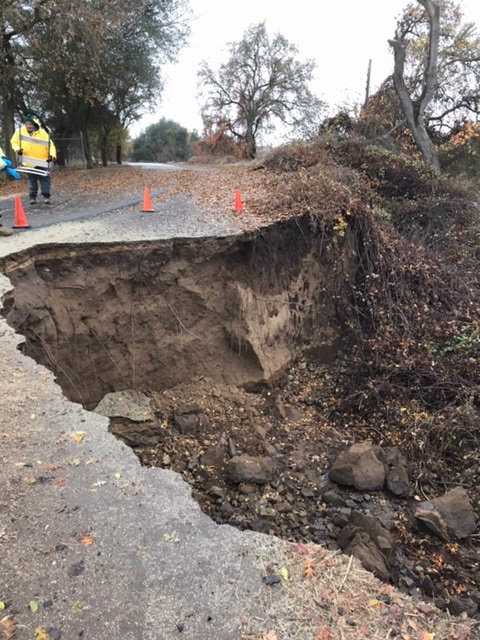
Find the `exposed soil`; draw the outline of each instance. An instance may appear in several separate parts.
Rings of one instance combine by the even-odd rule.
[[[218,522],[278,535],[299,542],[316,542],[336,550],[338,535],[354,510],[373,515],[394,534],[397,549],[391,564],[391,580],[407,593],[430,595],[440,607],[476,615],[480,601],[478,535],[461,544],[446,544],[415,526],[411,513],[416,498],[401,500],[382,492],[361,493],[332,487],[326,474],[336,454],[350,443],[370,437],[380,444],[395,444],[394,438],[354,421],[347,427],[336,418],[337,397],[343,369],[348,368],[348,347],[338,354],[341,332],[335,321],[335,281],[329,276],[332,263],[319,236],[306,220],[296,220],[270,227],[263,234],[223,239],[186,240],[128,245],[38,248],[4,261],[3,268],[16,287],[4,302],[8,320],[26,339],[25,352],[54,371],[67,396],[91,409],[109,392],[132,388],[151,395],[156,419],[139,424],[117,418],[111,420],[112,431],[133,447],[144,464],[175,469],[190,483],[201,507]],[[263,485],[231,483],[224,472],[227,462],[238,453],[271,458],[275,468],[274,479]],[[180,428],[175,416],[183,411],[202,416],[189,429]],[[480,495],[475,493],[475,509],[480,512]],[[337,498],[325,497],[334,488]]]
[[[262,234],[250,234],[240,237],[169,241],[120,245],[79,246],[35,249],[5,261],[5,271],[15,285],[15,294],[4,301],[8,321],[26,337],[25,352],[55,371],[68,398],[93,408],[107,392],[124,389],[162,390],[206,375],[217,382],[240,385],[250,385],[272,380],[281,375],[306,341],[333,349],[339,336],[334,314],[334,289],[329,275],[330,261],[308,220],[273,225]]]

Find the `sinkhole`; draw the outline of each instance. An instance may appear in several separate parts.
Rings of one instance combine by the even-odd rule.
[[[356,511],[374,517],[388,528],[395,518],[404,517],[405,505],[381,493],[374,496],[343,489],[329,490],[327,472],[338,451],[366,434],[355,432],[355,424],[341,432],[330,415],[337,390],[334,372],[349,350],[338,316],[339,282],[355,278],[356,253],[347,240],[341,253],[323,229],[306,216],[237,236],[161,240],[149,242],[39,246],[2,259],[0,267],[14,287],[3,299],[3,316],[24,337],[23,352],[52,371],[67,398],[110,418],[110,431],[133,449],[143,465],[173,469],[191,485],[194,498],[215,522],[276,535],[294,541],[320,543],[334,550],[342,546],[341,537]],[[414,557],[418,542],[414,535],[401,546],[387,578],[406,589],[405,557]],[[415,577],[413,588],[428,593],[442,593],[441,577],[431,576],[432,588]]]
[[[324,474],[321,467],[306,469],[304,463],[316,443],[305,436],[309,408],[315,404],[299,397],[309,384],[299,378],[311,376],[334,356],[340,335],[335,317],[332,259],[321,231],[308,218],[274,224],[259,231],[237,236],[114,244],[40,246],[5,259],[1,267],[14,286],[4,299],[3,312],[9,323],[24,337],[23,352],[53,371],[66,397],[110,418],[110,431],[133,448],[143,464],[170,468],[184,475],[203,509],[217,521],[294,538],[320,540],[322,532],[314,528],[314,515],[310,505]],[[232,461],[240,459],[240,467],[233,470]],[[281,469],[293,471],[288,481]]]

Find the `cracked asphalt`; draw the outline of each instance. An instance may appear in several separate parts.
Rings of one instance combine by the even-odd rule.
[[[231,527],[219,527],[203,514],[191,495],[190,487],[176,474],[158,469],[152,470],[141,467],[134,453],[108,432],[108,420],[66,400],[50,372],[23,355],[18,347],[22,340],[1,318],[0,323],[1,358],[0,477],[0,601],[8,605],[0,615],[13,614],[17,623],[16,639],[33,638],[36,627],[44,627],[66,639],[87,638],[94,640],[165,640],[178,637],[198,640],[210,638],[239,639],[246,620],[257,613],[259,593],[263,588],[261,555],[282,543],[258,535],[241,533]],[[139,199],[123,199],[108,208],[72,209],[58,205],[50,211],[26,208],[33,228],[10,237],[0,239],[0,257],[16,254],[35,245],[146,240],[240,233],[240,226],[201,210],[186,197],[178,197],[158,206],[156,214],[139,213]],[[0,275],[0,296],[11,288],[7,278]],[[80,541],[84,533],[91,536],[95,544],[83,545]],[[12,199],[2,201],[2,209],[10,209]],[[33,613],[28,603],[38,602],[38,611]]]

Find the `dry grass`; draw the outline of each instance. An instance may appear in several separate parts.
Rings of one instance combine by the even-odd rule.
[[[337,552],[330,552],[323,548],[313,545],[285,545],[285,554],[272,560],[270,550],[262,556],[264,575],[281,573],[282,568],[288,570],[288,580],[282,580],[281,586],[265,587],[261,607],[265,612],[265,618],[251,621],[241,640],[385,640],[397,638],[404,640],[475,640],[477,632],[472,621],[449,617],[431,605],[406,597],[391,586],[380,582],[361,567],[357,561]]]

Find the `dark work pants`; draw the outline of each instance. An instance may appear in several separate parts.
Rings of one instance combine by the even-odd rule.
[[[50,198],[50,191],[51,183],[50,176],[45,177],[29,174],[28,177],[29,181],[30,197],[33,199],[37,197],[38,193],[38,185],[40,182],[41,191],[42,195],[46,198]]]

